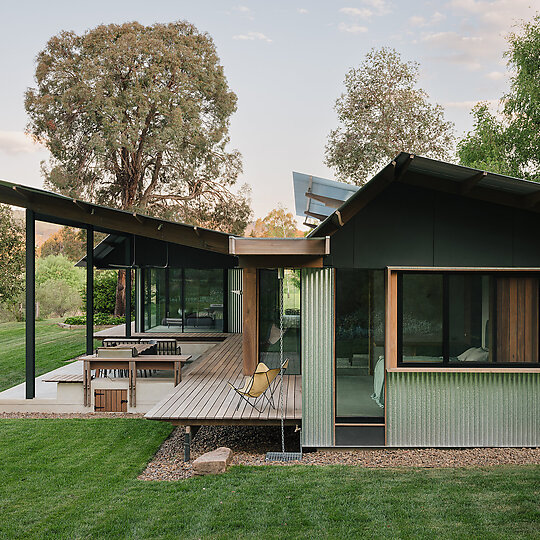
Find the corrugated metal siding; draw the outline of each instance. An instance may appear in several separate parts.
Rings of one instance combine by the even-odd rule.
[[[333,330],[334,308],[334,269],[326,268],[324,269],[302,269],[301,286],[301,325],[302,347],[301,351],[302,369],[302,445],[315,447],[324,446],[333,446],[334,419],[333,414],[333,346],[334,334]]]
[[[397,372],[387,373],[387,443],[392,446],[475,447],[540,446],[540,373],[459,373],[450,371],[446,373],[412,372],[405,373]]]
[[[238,268],[228,270],[228,332],[241,333],[242,331],[242,269]]]

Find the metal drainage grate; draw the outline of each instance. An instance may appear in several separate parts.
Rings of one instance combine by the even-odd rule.
[[[266,456],[265,461],[291,461],[302,460],[302,452],[267,452]]]

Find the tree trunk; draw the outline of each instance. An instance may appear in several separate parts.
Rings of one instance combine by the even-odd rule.
[[[116,292],[115,310],[114,313],[115,316],[125,316],[125,302],[126,270],[118,270],[118,278]]]

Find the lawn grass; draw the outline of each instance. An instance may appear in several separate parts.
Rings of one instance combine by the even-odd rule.
[[[143,482],[135,478],[172,428],[168,424],[134,419],[79,419],[75,420],[0,420],[0,538],[220,538],[348,538],[539,538],[540,466],[467,469],[421,469],[381,470],[342,466],[234,467],[224,476],[196,478],[177,482]]]
[[[75,357],[85,352],[85,327],[73,329],[63,329],[56,324],[62,319],[50,319],[52,320],[36,321],[36,375],[40,375],[64,365],[65,361]],[[24,381],[25,375],[25,322],[20,322],[0,323],[0,392]]]

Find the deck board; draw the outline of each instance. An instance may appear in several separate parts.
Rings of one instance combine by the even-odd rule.
[[[229,334],[225,340],[215,345],[189,366],[182,374],[182,381],[173,391],[151,409],[145,416],[150,419],[169,421],[179,425],[232,424],[245,425],[276,424],[280,422],[281,412],[279,408],[273,409],[262,399],[257,402],[257,406],[262,409],[261,414],[243,400],[238,410],[239,396],[229,387],[228,382],[239,388],[244,382],[242,371],[242,334]],[[286,424],[298,424],[301,420],[301,375],[284,375],[283,397],[284,419]],[[280,388],[278,380],[275,391],[274,398],[277,408]]]

